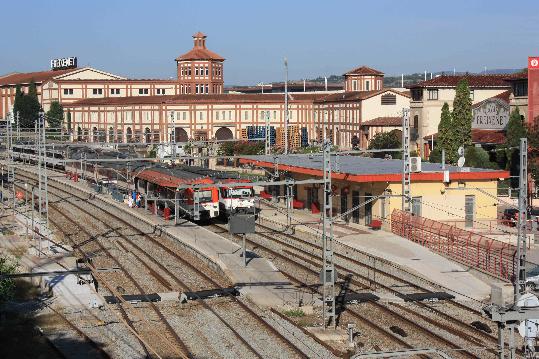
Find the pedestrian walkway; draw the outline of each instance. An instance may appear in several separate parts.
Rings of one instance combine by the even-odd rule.
[[[365,226],[353,223],[343,223],[334,224],[335,240],[342,244],[377,257],[390,261],[419,276],[434,282],[456,294],[460,294],[461,298],[471,298],[475,300],[485,300],[489,298],[491,289],[490,284],[469,272],[468,269],[442,256],[432,252],[425,247],[389,232],[381,230],[373,230]],[[297,231],[321,234],[320,214],[313,214],[304,210],[293,210],[292,224]],[[261,211],[260,216],[279,223],[287,223],[286,216],[286,211],[279,207],[274,207],[267,204],[261,204]]]

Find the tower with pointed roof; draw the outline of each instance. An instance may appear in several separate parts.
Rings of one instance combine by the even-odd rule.
[[[381,90],[383,87],[383,79],[384,73],[382,72],[366,66],[360,66],[348,72],[343,75],[345,79],[345,91],[364,91]]]
[[[175,59],[177,63],[177,75],[180,86],[180,93],[185,94],[216,94],[223,93],[224,82],[223,69],[224,58],[206,48],[206,40],[207,36],[200,32],[193,34],[194,45],[191,50]]]

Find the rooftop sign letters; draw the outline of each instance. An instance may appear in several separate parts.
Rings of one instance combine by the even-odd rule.
[[[502,100],[497,98],[492,98],[486,100],[476,108],[474,109],[473,114],[472,128],[481,129],[487,129],[500,130],[505,129],[509,120],[509,104]]]
[[[54,70],[67,69],[72,68],[76,68],[77,66],[77,57],[68,57],[64,58],[60,58],[51,60],[51,69]]]

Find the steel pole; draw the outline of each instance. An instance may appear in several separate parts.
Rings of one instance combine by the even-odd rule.
[[[289,123],[288,104],[288,63],[287,58],[284,59],[285,73],[285,126],[284,126],[285,136],[284,155],[288,154],[288,127]]]

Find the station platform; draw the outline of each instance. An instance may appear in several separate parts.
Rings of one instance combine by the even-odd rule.
[[[491,285],[495,283],[504,287],[509,284],[493,281],[489,282],[473,274],[465,267],[447,258],[437,254],[418,244],[384,230],[373,230],[367,226],[339,221],[334,224],[334,237],[337,242],[374,256],[390,261],[417,275],[433,282],[445,288],[461,300],[476,300],[481,301],[490,299]],[[296,230],[316,234],[321,234],[320,214],[316,214],[303,210],[293,210],[292,225]],[[261,203],[261,217],[281,223],[286,223],[286,212],[280,207]],[[507,290],[512,291],[511,285]]]
[[[74,182],[57,173],[49,172],[49,179],[62,183],[69,187],[75,187],[106,203],[116,207],[120,210],[127,213],[135,219],[139,220],[162,231],[175,239],[188,250],[202,259],[211,267],[227,276],[233,284],[237,286],[242,294],[249,298],[259,306],[297,306],[299,302],[308,303],[313,298],[303,298],[301,292],[266,258],[258,257],[247,251],[247,266],[244,267],[241,246],[205,228],[185,220],[179,221],[178,225],[174,225],[174,221],[165,221],[162,217],[154,215],[142,208],[130,208],[124,203],[115,201],[107,194],[97,194],[82,182]]]

